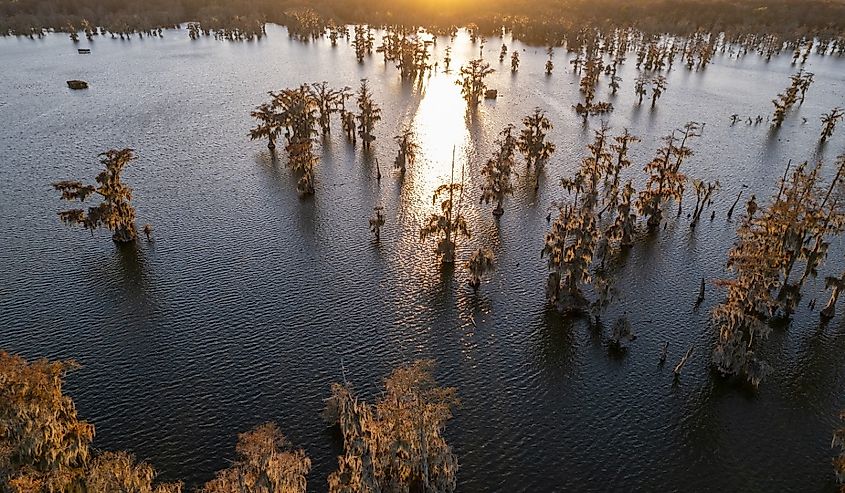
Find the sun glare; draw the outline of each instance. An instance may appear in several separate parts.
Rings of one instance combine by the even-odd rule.
[[[464,116],[466,105],[452,77],[443,75],[431,78],[413,120],[412,125],[423,151],[420,161],[419,173],[415,178],[418,184],[415,188],[414,203],[425,208],[430,207],[432,192],[440,185],[448,182],[450,178],[452,151],[455,147],[455,169],[459,170],[466,159],[463,150],[468,143],[469,135]]]

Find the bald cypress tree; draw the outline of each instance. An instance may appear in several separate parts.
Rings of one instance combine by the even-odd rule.
[[[91,232],[102,227],[112,231],[114,242],[127,243],[135,241],[137,234],[135,222],[135,208],[131,205],[132,189],[122,182],[121,175],[125,167],[136,158],[133,149],[126,148],[118,150],[113,149],[100,154],[100,160],[105,169],[95,177],[96,185],[86,185],[81,182],[68,180],[53,183],[54,189],[60,191],[63,200],[85,202],[90,196],[97,195],[102,199],[100,203],[87,209],[72,209],[58,212],[60,219],[65,223],[71,225],[80,225]]]
[[[649,174],[645,188],[639,194],[636,205],[641,215],[648,217],[647,224],[650,231],[655,231],[662,220],[664,207],[671,200],[678,200],[682,198],[686,177],[680,170],[682,162],[694,152],[687,144],[690,139],[701,135],[701,125],[695,122],[688,122],[683,129],[674,131],[663,139],[665,144],[657,150],[657,154],[645,167],[645,171]]]
[[[394,161],[394,168],[404,174],[407,166],[414,163],[420,147],[413,131],[409,128],[404,128],[400,134],[395,136],[394,139],[397,143],[399,147],[397,155]]]
[[[357,101],[359,112],[356,116],[358,123],[358,134],[361,138],[365,149],[369,149],[375,138],[374,132],[376,123],[381,120],[381,110],[378,105],[373,99],[372,93],[369,87],[367,79],[362,79],[357,95]]]
[[[821,117],[822,124],[823,126],[820,141],[824,142],[831,137],[838,121],[842,119],[845,114],[842,108],[835,107],[828,113],[823,114]]]
[[[334,383],[324,416],[331,423],[338,425],[344,441],[343,454],[338,457],[338,469],[328,477],[329,493],[367,492],[397,492],[420,491],[447,493],[455,491],[458,466],[457,458],[443,436],[443,430],[459,404],[456,389],[438,386],[432,374],[435,362],[429,360],[420,360],[411,364],[397,368],[385,379],[385,388],[374,405],[358,398],[349,384]]]
[[[460,69],[460,77],[455,83],[461,87],[461,92],[470,107],[478,106],[487,86],[483,80],[489,75],[496,71],[491,68],[489,64],[482,59],[475,59],[470,61]]]
[[[440,186],[435,190],[432,203],[437,204],[438,199],[442,199],[440,203],[440,211],[432,214],[425,220],[420,230],[420,239],[424,241],[430,238],[437,238],[436,253],[444,264],[454,264],[458,238],[462,236],[467,238],[471,237],[469,226],[462,212],[462,200],[464,187],[463,182],[463,175],[460,183],[454,182],[454,150],[453,152],[451,178],[449,183]]]
[[[277,110],[275,99],[271,102],[263,103],[250,113],[252,117],[258,120],[258,124],[250,130],[250,139],[254,140],[266,138],[268,139],[267,147],[271,150],[276,149],[276,142],[279,136],[284,129],[285,125],[282,116]],[[274,93],[270,93],[272,97]]]
[[[79,485],[84,476],[84,471],[91,457],[90,445],[94,436],[94,426],[79,419],[73,402],[63,391],[64,380],[67,373],[80,367],[73,361],[54,361],[40,360],[29,362],[20,357],[0,351],[0,449],[0,491],[72,491]]]
[[[490,249],[482,247],[473,252],[466,264],[467,269],[470,275],[469,285],[476,291],[480,287],[482,278],[488,273],[492,271],[494,267],[495,257]]]
[[[520,132],[517,146],[524,156],[529,169],[533,166],[537,167],[551,156],[555,150],[555,144],[546,141],[547,132],[554,127],[543,111],[539,108],[535,108],[533,113],[523,118],[522,121],[524,127]]]
[[[215,478],[204,485],[199,493],[304,493],[306,489],[306,477],[311,467],[311,462],[302,449],[294,449],[275,423],[270,422],[263,424],[248,432],[239,435],[236,449],[237,457],[230,467],[217,473]]]
[[[507,125],[500,133],[495,143],[496,149],[493,155],[484,165],[481,170],[483,180],[481,201],[487,203],[494,202],[496,206],[493,211],[494,216],[501,216],[504,211],[502,206],[505,196],[514,194],[512,180],[515,152],[517,145],[517,139],[513,135],[514,125]]]

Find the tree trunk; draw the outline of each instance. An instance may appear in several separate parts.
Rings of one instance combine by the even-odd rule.
[[[131,225],[127,227],[122,227],[115,230],[113,234],[113,241],[117,243],[129,243],[134,242],[137,236],[134,225]]]
[[[647,226],[650,232],[656,231],[659,227],[662,220],[662,215],[659,210],[653,213],[647,220]]]

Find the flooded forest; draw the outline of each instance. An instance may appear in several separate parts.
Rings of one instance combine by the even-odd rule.
[[[121,2],[114,0],[0,0],[0,183],[0,267],[0,493],[213,493],[537,491],[845,491],[845,299],[845,130],[845,3],[839,0],[522,1],[442,0],[192,0]]]

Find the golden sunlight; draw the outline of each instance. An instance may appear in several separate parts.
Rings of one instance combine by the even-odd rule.
[[[413,120],[412,125],[422,150],[420,172],[414,177],[416,183],[413,203],[426,209],[430,207],[431,195],[438,186],[448,182],[450,178],[452,151],[455,147],[455,168],[457,173],[466,162],[466,153],[462,151],[469,142],[469,133],[465,120],[465,111],[466,105],[454,81],[454,76],[442,74],[431,78]]]

